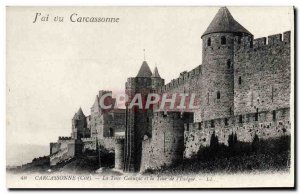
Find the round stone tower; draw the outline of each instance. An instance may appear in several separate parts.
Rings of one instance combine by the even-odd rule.
[[[218,12],[202,36],[202,69],[203,85],[204,85],[201,96],[201,106],[202,104],[201,116],[202,120],[211,120],[211,119],[228,117],[234,114],[234,41],[240,42],[243,36],[249,36],[252,40],[253,35],[234,19],[226,7],[221,7]]]
[[[124,139],[116,139],[115,142],[115,169],[119,170],[123,170],[124,166]]]
[[[154,112],[152,123],[152,136],[150,145],[143,151],[143,162],[141,168],[141,173],[147,169],[158,169],[164,166],[168,166],[182,163],[184,150],[184,137],[185,125],[193,122],[193,113],[187,112],[182,113],[175,111],[170,111],[166,112]]]
[[[81,108],[79,108],[78,112],[73,116],[72,123],[72,130],[71,137],[74,139],[80,139],[89,136],[87,128],[87,121],[85,116]]]

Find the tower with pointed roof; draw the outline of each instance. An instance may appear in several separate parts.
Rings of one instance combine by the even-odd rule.
[[[159,87],[164,85],[164,79],[162,79],[158,71],[157,65],[154,69],[153,73],[151,77],[152,83],[152,89],[154,90]]]
[[[202,47],[202,73],[203,83],[205,83],[201,96],[201,116],[202,120],[208,120],[216,118],[224,118],[233,115],[234,105],[234,42],[239,41],[243,38],[253,39],[253,35],[249,31],[236,21],[226,7],[221,7],[206,30],[201,37],[203,42]]]
[[[73,117],[72,122],[72,131],[71,135],[72,139],[80,139],[85,137],[89,137],[90,135],[89,129],[87,127],[87,122],[86,117],[83,112],[81,108],[81,106],[78,111],[77,111]]]
[[[140,170],[141,157],[142,153],[142,144],[143,138],[146,133],[151,133],[151,118],[153,113],[151,109],[140,109],[140,107],[134,106],[132,108],[128,108],[128,104],[127,104],[126,113],[126,120],[125,143],[125,155],[124,170],[128,172],[136,172]],[[136,94],[140,94],[144,105],[149,94],[153,91],[156,85],[163,85],[164,83],[163,79],[160,78],[157,68],[155,69],[154,73],[152,73],[146,61],[144,60],[136,77],[128,78],[126,85],[126,93],[128,96],[128,103],[132,101],[135,95]]]
[[[59,137],[58,142],[50,143],[50,165],[55,165],[59,162],[65,160],[65,155],[69,158],[73,157],[87,149],[102,149],[115,150],[115,169],[122,169],[126,172],[136,172],[147,169],[157,169],[167,165],[178,164],[185,158],[191,157],[203,147],[211,145],[211,137],[218,137],[219,143],[227,145],[229,136],[235,133],[235,139],[246,142],[253,142],[253,135],[259,135],[265,139],[288,135],[291,131],[290,115],[291,75],[291,31],[278,34],[253,40],[253,35],[244,27],[236,21],[226,7],[221,7],[202,36],[202,64],[190,71],[180,72],[180,77],[165,85],[156,66],[152,73],[145,57],[136,76],[128,78],[125,86],[128,98],[125,109],[105,109],[100,106],[102,97],[109,94],[104,101],[104,105],[113,105],[115,100],[111,95],[111,91],[100,90],[91,109],[91,115],[86,117],[81,108],[76,112],[72,120],[72,132],[71,137]],[[196,94],[195,105],[199,105],[192,114],[189,109],[165,111],[141,108],[137,105],[129,106],[131,101],[139,94],[144,105],[149,93],[155,93],[164,94]],[[122,138],[125,130],[125,139]],[[82,138],[91,136],[93,138]],[[112,139],[115,143],[113,147]]]

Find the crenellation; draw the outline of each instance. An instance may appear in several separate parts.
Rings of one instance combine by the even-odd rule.
[[[237,39],[236,37],[235,44],[235,50],[236,54],[240,54],[242,55],[245,53],[250,52],[250,53],[254,51],[255,53],[257,50],[258,49],[264,49],[266,50],[273,46],[278,46],[282,45],[282,42],[286,43],[290,43],[290,31],[288,31],[281,34],[276,34],[265,37],[257,38],[252,41],[251,37],[243,37],[240,44],[237,43]]]
[[[228,32],[220,31],[205,33],[202,36],[202,64],[188,72],[186,71],[180,73],[179,77],[164,86],[160,93],[166,93],[169,95],[182,92],[189,93],[196,93],[200,105],[200,109],[194,111],[193,120],[187,120],[181,126],[184,130],[184,157],[191,157],[197,153],[201,146],[209,146],[211,137],[214,132],[218,137],[221,144],[228,144],[228,137],[232,132],[236,133],[239,141],[251,142],[255,134],[264,139],[285,135],[289,135],[291,128],[289,119],[290,80],[290,45],[286,43],[290,42],[290,32],[285,32],[283,35],[279,34],[253,39],[253,35],[245,29],[238,29],[244,32]],[[154,146],[159,145],[157,137],[164,137],[166,130],[175,130],[179,123],[173,123],[184,120],[181,113],[161,112],[158,113],[154,112],[152,123],[152,137],[146,136],[143,146],[142,160],[143,170],[150,168],[159,168],[163,165],[170,164],[171,159],[166,161],[162,152],[163,146]]]
[[[123,136],[114,136],[112,137],[105,137],[102,139],[108,139],[109,140],[113,139],[118,140],[126,138]]]
[[[163,93],[167,93],[173,91],[179,91],[182,86],[195,81],[201,79],[201,77],[200,77],[202,73],[201,72],[202,70],[201,65],[200,65],[188,72],[186,71],[182,72],[178,78],[174,79],[173,79],[168,83],[163,86],[158,88],[157,92],[160,94]]]
[[[80,139],[84,142],[87,141],[94,141],[98,138],[94,137],[89,137],[91,138],[84,138]]]
[[[58,140],[71,140],[72,138],[73,137],[65,136],[59,136]]]
[[[267,41],[266,37],[261,37],[263,38],[258,38],[253,40],[254,49],[255,48],[259,48],[266,45]]]
[[[291,31],[287,31],[283,33],[283,42],[288,43],[290,43],[291,33]]]
[[[270,41],[268,44],[264,44],[266,38],[259,38],[254,41],[258,47],[254,46],[254,48],[240,49],[238,53],[234,56],[235,66],[235,77],[234,86],[235,90],[234,99],[234,112],[235,114],[255,113],[257,108],[261,111],[271,111],[274,107],[279,108],[288,106],[290,95],[289,97],[290,89],[289,85],[290,75],[290,49],[289,45],[282,44],[280,34],[276,34],[269,36]]]
[[[268,36],[268,40],[267,41],[269,46],[276,45],[280,44],[282,41],[282,34],[274,34],[276,35],[272,35]]]
[[[137,76],[126,79],[125,90],[129,98],[127,105],[135,94],[142,94],[143,101],[153,91],[161,95],[166,93],[168,98],[173,94],[195,94],[196,104],[200,106],[193,110],[171,110],[166,107],[161,110],[156,107],[148,110],[142,110],[137,107],[123,109],[118,109],[118,114],[111,110],[103,111],[99,105],[99,98],[106,93],[112,92],[103,90],[96,96],[96,100],[91,110],[91,114],[87,117],[79,110],[73,118],[72,137],[59,137],[58,142],[50,143],[51,162],[55,164],[63,159],[68,159],[74,157],[78,153],[87,149],[105,149],[111,152],[115,152],[115,168],[127,172],[143,171],[147,169],[156,169],[182,161],[183,157],[189,158],[197,154],[201,147],[209,146],[213,132],[218,137],[219,143],[227,145],[229,135],[233,133],[237,134],[238,141],[251,142],[256,134],[261,139],[267,139],[291,134],[290,108],[291,80],[291,48],[290,41],[291,31],[254,39],[252,34],[235,21],[226,8],[221,8],[220,13],[228,15],[233,28],[218,29],[225,27],[221,25],[212,25],[201,37],[202,41],[202,63],[191,70],[181,72],[178,77],[165,84],[156,67],[152,73],[146,61],[144,61]],[[216,17],[216,20],[221,20],[225,17]],[[123,134],[117,136],[118,132]],[[214,21],[219,24],[221,21]]]
[[[176,84],[176,80],[174,79],[171,80],[172,89],[176,87],[177,85]]]
[[[195,76],[195,69],[193,69],[189,72],[190,76],[189,77],[191,81]]]
[[[183,75],[183,79],[184,81],[188,80],[189,76],[189,74],[186,70]]]
[[[288,113],[290,109],[288,108],[283,108],[281,109],[275,110],[277,115],[278,115],[276,119],[273,119],[272,111],[268,111],[261,112],[260,111],[257,122],[255,114],[250,114],[242,115],[243,121],[239,123],[239,116],[236,116],[225,118],[219,118],[211,120],[208,120],[200,124],[196,123],[185,124],[185,152],[184,154],[186,158],[189,158],[196,154],[201,147],[209,145],[210,141],[211,134],[215,132],[219,139],[219,143],[227,145],[228,143],[228,137],[232,132],[236,133],[239,141],[251,142],[253,140],[254,134],[258,134],[259,138],[266,139],[273,137],[278,137],[284,135],[289,135],[291,132],[290,115],[281,113]],[[228,125],[225,124],[225,119],[228,121]],[[211,124],[213,120],[214,125],[212,128]]]
[[[168,90],[172,88],[171,85],[171,83],[168,83],[167,86],[166,90],[167,89]]]

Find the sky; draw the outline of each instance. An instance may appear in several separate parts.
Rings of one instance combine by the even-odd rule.
[[[57,140],[58,136],[69,136],[71,132],[71,120],[76,111],[81,107],[85,115],[89,115],[91,107],[99,90],[111,90],[115,92],[124,90],[126,78],[136,76],[144,58],[144,48],[146,60],[152,70],[157,66],[161,77],[165,79],[167,84],[171,79],[177,78],[181,72],[192,69],[201,64],[202,43],[201,36],[220,7],[88,7],[7,7],[6,45],[7,107],[7,146],[14,144],[26,145],[31,144],[46,145]],[[257,38],[292,30],[293,23],[292,18],[293,11],[291,7],[228,7],[233,17]],[[69,16],[76,12],[78,16],[109,17],[120,17],[119,23],[73,23],[69,21]],[[49,14],[49,22],[38,21],[33,23],[36,13],[43,15]],[[59,23],[51,21],[54,16],[64,17],[64,22]]]

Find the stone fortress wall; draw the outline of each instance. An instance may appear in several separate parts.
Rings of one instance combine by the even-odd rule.
[[[54,143],[50,143],[50,164],[51,166],[56,165],[56,164],[70,159],[76,156],[82,152],[82,145],[80,140],[74,139],[70,137],[59,137],[58,141]]]
[[[234,39],[230,47],[234,50],[234,56],[235,57],[222,60],[218,59],[218,65],[213,68],[219,71],[219,66],[231,66],[232,70],[227,70],[233,75],[235,79],[232,87],[234,87],[234,106],[232,110],[234,114],[257,112],[255,107],[260,107],[259,111],[271,110],[275,107],[279,108],[284,107],[289,107],[290,87],[290,74],[291,70],[290,63],[290,36],[291,32],[287,31],[282,34],[277,34],[255,39],[247,36],[240,39],[240,44],[238,38]],[[164,85],[157,88],[156,92],[160,94],[166,93],[170,94],[186,92],[187,93],[196,93],[196,105],[207,103],[206,100],[201,101],[200,96],[204,87],[208,86],[203,83],[209,83],[212,81],[203,79],[203,65],[200,65],[190,71],[181,72],[179,77]],[[204,51],[210,50],[211,51],[222,49],[222,45],[211,46],[207,49],[204,42]],[[200,110],[194,110],[195,114],[194,118],[196,122],[201,121],[201,115]],[[217,102],[216,94],[211,96],[211,102]],[[243,82],[239,85],[239,79]],[[229,59],[231,64],[227,64]],[[215,88],[213,85],[211,88]]]
[[[136,107],[116,110],[102,110],[99,104],[99,97],[112,91],[100,91],[91,109],[91,115],[87,116],[86,124],[91,137],[79,138],[81,145],[71,142],[78,134],[73,132],[72,138],[63,138],[57,142],[50,144],[50,151],[55,164],[59,158],[65,159],[70,155],[75,155],[80,148],[83,153],[86,149],[95,150],[97,145],[115,153],[115,168],[127,172],[144,171],[149,168],[156,169],[179,162],[184,158],[191,158],[198,152],[201,147],[209,146],[212,133],[217,135],[220,143],[227,145],[228,137],[231,133],[236,133],[239,141],[251,142],[255,134],[264,139],[272,138],[290,134],[292,129],[290,118],[291,70],[291,32],[286,32],[261,38],[253,39],[253,35],[234,20],[227,8],[221,8],[212,22],[202,36],[202,64],[190,71],[181,72],[179,77],[166,84],[159,74],[156,67],[153,74],[145,60],[137,76],[128,78],[125,85],[127,94],[131,100],[137,93],[142,94],[142,99],[146,99],[148,94],[154,92],[162,95],[166,93],[170,96],[178,93],[195,94],[195,105],[199,105],[198,109],[192,110],[188,108],[181,110],[159,109],[160,102],[150,110],[141,110]],[[124,136],[117,137],[116,132],[124,132]],[[81,109],[74,115],[83,115]],[[85,126],[77,128],[85,132]],[[116,99],[110,98],[111,103]],[[74,145],[74,149],[68,147]]]
[[[90,122],[91,136],[92,137],[96,137],[96,135],[99,139],[107,137],[112,137],[121,132],[125,132],[125,110],[123,109],[109,109],[103,110],[100,106],[100,100],[103,95],[107,95],[108,94],[112,95],[112,91],[102,90],[100,90],[96,96],[95,102],[91,108]],[[104,103],[106,105],[114,104],[115,100],[115,99],[109,96],[105,98]]]
[[[115,149],[115,145],[116,141],[120,139],[124,139],[124,136],[118,136],[114,137],[107,137],[99,139],[97,137],[83,138],[81,140],[83,143],[83,151],[88,150],[96,150],[96,145],[102,147],[108,151],[114,151]]]
[[[158,87],[155,92],[156,92],[161,95],[164,94],[168,94],[168,98],[171,98],[171,95],[174,94],[184,93],[189,94],[194,93],[195,95],[194,105],[196,106],[201,104],[200,100],[200,96],[202,87],[202,66],[200,65],[188,72],[186,71],[182,72],[178,78],[174,79],[170,82],[165,85]],[[200,110],[187,110],[189,111],[193,111],[194,113],[194,120],[200,122],[201,120]],[[165,109],[169,108],[168,104],[167,104]],[[158,103],[157,108],[159,108],[160,104],[159,105]]]
[[[246,38],[242,39],[239,45],[235,39],[234,76],[235,80],[234,85],[235,96],[234,101],[234,112],[236,115],[248,113],[252,113],[258,111],[269,111],[290,106],[291,78],[290,51],[291,44],[290,43],[290,32],[285,32],[282,39],[282,34],[278,34],[253,40],[253,41]]]
[[[211,119],[205,120],[201,119],[201,108],[195,111],[194,119],[194,123],[185,125],[185,157],[190,157],[198,152],[200,146],[209,146],[211,134],[215,131],[221,143],[227,144],[228,137],[232,132],[236,132],[239,140],[248,142],[252,141],[255,133],[261,138],[276,137],[285,134],[290,134],[291,125],[290,122],[290,96],[291,86],[290,82],[291,78],[290,61],[290,31],[281,34],[272,35],[265,38],[252,39],[252,37],[247,36],[238,41],[238,38],[234,39],[231,46],[234,51],[234,57],[230,58],[231,62],[227,65],[227,60],[218,61],[217,65],[222,65],[229,69],[224,71],[228,71],[233,74],[234,80],[231,86],[234,87],[234,92],[232,115],[220,117],[215,116]],[[202,64],[191,71],[182,73],[179,78],[173,80],[169,83],[157,89],[157,93],[168,93],[170,94],[184,92],[188,93],[195,92],[200,99],[203,84],[212,81],[204,80],[202,74]],[[216,95],[211,97],[211,103],[215,103],[219,107],[223,107]],[[204,50],[209,49],[211,50],[222,49],[217,46],[208,48],[204,45]],[[216,65],[215,70],[221,70]],[[196,102],[201,106],[201,101]],[[232,70],[230,70],[229,64],[232,66]]]
[[[185,144],[185,148],[184,157],[189,158],[193,157],[198,152],[201,147],[210,146],[210,139],[213,132],[218,136],[219,143],[223,144],[228,145],[228,137],[232,132],[237,134],[238,141],[247,142],[252,142],[255,134],[257,134],[259,138],[263,139],[274,138],[284,135],[290,135],[291,131],[290,112],[290,108],[284,108],[271,111],[266,111],[257,113],[250,113],[242,115],[216,119],[206,121],[202,123],[198,122],[187,124],[185,124],[185,136],[184,140]]]
[[[253,39],[253,35],[246,30],[242,29],[243,33],[239,32],[232,32],[205,33],[202,38],[203,64],[188,72],[182,72],[178,78],[165,85],[161,86],[156,89],[157,93],[162,94],[166,93],[170,96],[177,93],[192,93],[196,94],[196,103],[200,105],[200,109],[194,110],[194,122],[185,124],[184,127],[184,147],[185,145],[184,157],[190,158],[198,152],[201,146],[209,146],[211,136],[213,132],[217,135],[220,143],[227,144],[228,137],[232,132],[236,133],[239,141],[247,142],[251,142],[256,134],[262,139],[275,138],[282,135],[287,135],[291,134],[290,111],[291,73],[290,49],[291,49],[290,41],[291,31],[283,32],[283,39],[281,34],[270,35],[266,38]],[[170,164],[176,160],[171,158],[165,162],[167,154],[158,151],[163,148],[163,143],[158,143],[154,134],[152,138],[148,138],[144,141],[143,148],[143,155],[144,171],[147,168],[157,168],[166,164]],[[172,127],[160,126],[162,131],[168,130],[172,131]],[[155,123],[152,121],[152,133],[154,133]],[[161,133],[160,138],[165,137]],[[156,108],[160,107],[158,102]],[[169,111],[167,107],[164,111]]]
[[[193,113],[189,113],[171,112],[155,112],[152,122],[152,138],[145,135],[142,147],[143,153],[142,151],[141,171],[144,171],[149,168],[154,169],[159,168],[163,166],[167,166],[182,161],[183,157],[184,147],[184,124],[193,122]]]
[[[114,151],[115,157],[115,169],[120,170],[122,170],[124,165],[124,136],[116,136],[114,137],[107,137],[99,139],[96,137],[86,138],[82,138],[83,147],[82,152],[84,152],[87,150],[97,150],[97,145],[99,149],[103,149],[103,148],[111,153],[113,153]]]

